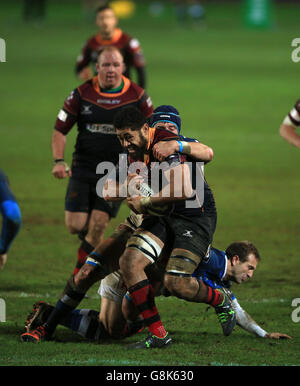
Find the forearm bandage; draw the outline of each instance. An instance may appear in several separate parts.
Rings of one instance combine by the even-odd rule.
[[[153,263],[157,260],[160,254],[162,249],[149,235],[142,233],[135,233],[128,241],[126,245],[127,248],[133,248],[138,250],[148,259]]]
[[[140,201],[140,203],[142,207],[146,212],[147,214],[155,216],[164,216],[169,213],[171,209],[170,210],[171,206],[168,204],[156,204],[151,201],[151,197],[142,197]]]
[[[236,317],[237,323],[241,327],[249,332],[254,334],[260,337],[265,337],[267,333],[267,332],[260,327],[243,309],[239,304],[235,298],[232,302],[232,304],[233,308],[236,313]]]

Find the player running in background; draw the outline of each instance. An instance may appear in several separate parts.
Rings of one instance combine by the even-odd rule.
[[[285,118],[280,127],[279,131],[282,138],[283,138],[289,143],[299,148],[300,148],[300,136],[297,132],[296,130],[300,125],[300,99],[299,99],[293,108]]]
[[[112,8],[107,5],[101,7],[96,10],[96,24],[99,29],[98,33],[90,38],[83,47],[81,54],[77,59],[76,68],[76,73],[81,80],[87,80],[91,78],[96,69],[97,58],[99,53],[104,47],[109,45],[117,47],[121,52],[124,58],[125,67],[124,68],[124,75],[130,79],[132,68],[135,68],[137,75],[137,82],[140,87],[145,88],[146,86],[146,81],[145,60],[138,40],[130,36],[117,27],[118,21],[116,16]],[[93,65],[94,71],[90,68],[91,63]]]
[[[55,165],[52,172],[55,178],[64,178],[70,176],[66,195],[65,208],[65,220],[67,228],[71,234],[80,234],[82,239],[81,245],[78,251],[78,259],[74,274],[76,274],[85,261],[87,255],[101,242],[110,218],[116,216],[120,207],[120,202],[108,203],[96,194],[96,185],[101,176],[96,174],[97,165],[101,162],[108,161],[114,163],[119,163],[119,154],[124,152],[114,130],[113,119],[116,113],[124,106],[134,106],[139,109],[145,118],[149,118],[153,112],[153,108],[151,100],[144,90],[123,75],[124,64],[122,55],[116,47],[105,47],[98,56],[97,75],[74,90],[66,99],[63,106],[58,115],[52,138],[52,150]],[[77,122],[78,131],[71,172],[64,160],[64,152],[66,144],[66,135]]]
[[[19,206],[17,201],[10,187],[8,178],[0,168],[0,206],[2,218],[2,228],[0,238],[0,269],[3,269],[6,263],[7,259],[7,254],[10,248],[12,243],[19,231],[21,227],[21,214]]]
[[[85,338],[95,341],[100,342],[108,338],[125,338],[137,332],[143,328],[143,321],[137,314],[130,297],[126,291],[121,274],[115,273],[108,276],[102,281],[99,293],[101,297],[101,307],[100,314],[96,311],[85,309],[77,309],[68,314],[60,323]],[[212,247],[207,258],[200,263],[192,275],[197,279],[204,282],[211,288],[221,288],[229,294],[236,313],[237,324],[242,328],[258,337],[274,339],[291,338],[290,336],[277,332],[269,333],[259,326],[241,306],[231,290],[231,282],[241,284],[252,278],[261,259],[257,248],[248,241],[239,241],[231,244],[223,251]],[[27,319],[26,328],[28,332],[44,323],[54,307],[46,302],[39,302],[34,305],[34,309]],[[169,296],[168,292],[162,287],[160,294]],[[148,276],[151,280],[151,273],[149,269]],[[106,305],[102,308],[102,302]]]

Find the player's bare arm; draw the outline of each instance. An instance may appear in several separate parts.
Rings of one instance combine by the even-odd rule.
[[[135,173],[129,173],[126,179],[123,184],[119,182],[114,179],[109,178],[106,182],[103,189],[102,194],[103,198],[108,201],[121,201],[130,196],[135,196],[140,195],[139,191],[139,187],[144,178]]]
[[[55,178],[62,179],[68,177],[66,176],[71,176],[71,171],[70,169],[64,160],[64,152],[66,144],[66,136],[57,130],[54,130],[52,137],[52,151],[54,162],[54,166],[52,170],[52,174],[53,174]]]
[[[204,163],[210,162],[213,158],[214,154],[213,149],[199,142],[194,142],[178,141],[172,140],[174,141],[161,141],[153,146],[153,154],[159,161],[163,161],[167,157],[176,152],[180,152],[186,155],[188,155],[196,160],[206,162]]]
[[[279,131],[282,138],[292,145],[296,146],[296,147],[300,148],[300,136],[297,132],[296,130],[296,126],[292,125],[287,125],[289,124],[282,123],[282,124]]]
[[[181,164],[165,171],[164,175],[166,178],[168,183],[159,192],[153,195],[148,197],[135,196],[127,198],[127,204],[134,212],[142,214],[147,214],[147,208],[155,206],[160,206],[178,201],[185,200],[191,197],[193,193],[192,185],[191,184],[190,171],[188,165],[184,164]]]

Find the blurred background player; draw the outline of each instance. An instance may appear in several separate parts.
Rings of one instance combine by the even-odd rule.
[[[283,138],[289,143],[299,148],[300,148],[300,136],[297,132],[296,130],[300,125],[300,99],[299,99],[293,108],[285,118],[280,127],[279,131],[282,138]]]
[[[98,74],[71,92],[65,101],[63,107],[58,114],[52,138],[52,148],[54,163],[53,174],[55,178],[63,178],[70,177],[66,195],[65,210],[65,220],[67,228],[71,234],[80,234],[82,239],[81,245],[78,251],[78,262],[73,274],[76,274],[85,261],[86,257],[102,239],[110,218],[117,215],[120,204],[119,202],[105,202],[102,198],[97,196],[96,189],[97,182],[101,176],[96,174],[96,167],[100,162],[107,161],[117,164],[119,160],[119,154],[124,152],[116,135],[113,124],[114,115],[121,107],[131,105],[139,109],[145,118],[149,118],[153,112],[153,108],[151,100],[144,90],[123,75],[124,65],[122,54],[116,47],[107,46],[99,54],[96,66]],[[78,132],[72,164],[72,171],[70,171],[64,160],[64,151],[66,143],[66,135],[77,121]]]
[[[204,22],[205,15],[205,11],[203,6],[199,0],[173,0],[175,11],[176,17],[180,24],[188,26],[202,26]]]
[[[96,11],[96,24],[99,30],[97,34],[88,39],[83,48],[81,53],[77,59],[75,72],[81,80],[86,80],[90,79],[95,71],[95,66],[99,52],[106,46],[115,46],[120,50],[124,58],[125,67],[124,68],[124,75],[129,78],[132,76],[131,71],[133,66],[135,68],[137,75],[137,84],[144,89],[146,86],[146,80],[145,61],[143,53],[138,40],[125,33],[119,28],[117,28],[118,20],[113,9],[109,5],[99,7]],[[90,65],[93,65],[94,69],[92,70]]]
[[[21,214],[19,206],[15,197],[10,187],[8,178],[0,168],[0,206],[2,218],[2,227],[0,239],[0,269],[3,269],[6,263],[7,259],[7,254],[10,248],[12,243],[19,231],[21,226]]]

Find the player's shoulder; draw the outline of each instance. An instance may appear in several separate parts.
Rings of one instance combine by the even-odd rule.
[[[135,37],[134,37],[127,33],[123,31],[122,32],[120,39],[123,43],[123,45],[126,45],[129,50],[134,52],[140,50],[141,46],[139,40]]]
[[[119,29],[120,33],[120,39],[122,39],[124,41],[129,42],[132,38],[132,36],[126,32],[121,29]]]
[[[92,47],[98,46],[99,44],[99,34],[95,34],[91,36],[87,39],[86,44]]]
[[[93,79],[89,79],[77,87],[74,91],[74,92],[79,94],[80,96],[93,89]]]
[[[127,81],[129,86],[128,89],[129,91],[135,94],[136,94],[137,97],[140,98],[144,95],[146,96],[147,95],[144,89],[140,86],[128,78],[124,77],[122,77],[126,80],[125,85]]]
[[[212,257],[219,259],[221,258],[222,259],[226,256],[226,252],[222,250],[218,249],[214,247],[211,247],[210,249],[209,256]]]

